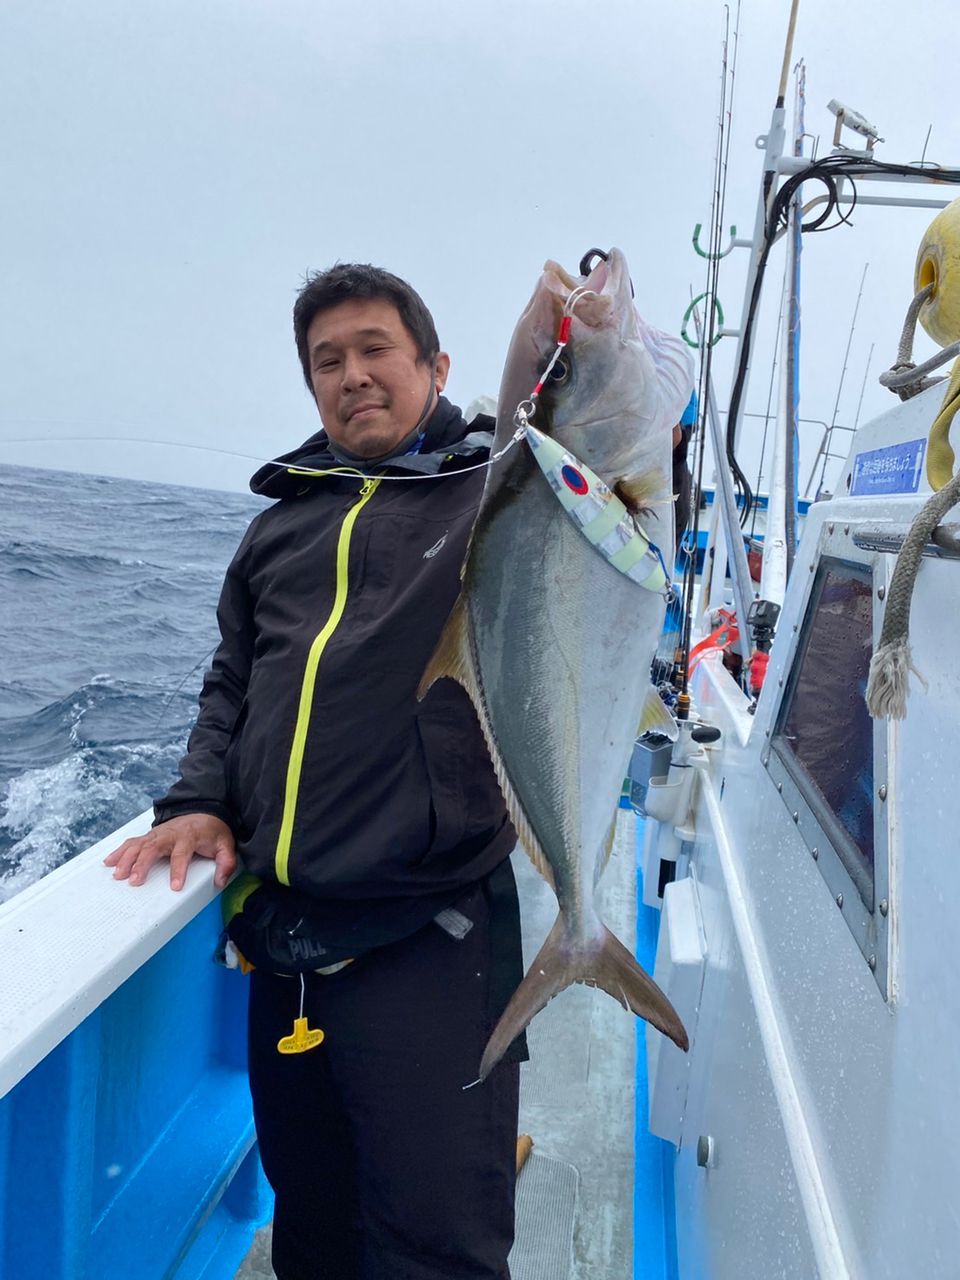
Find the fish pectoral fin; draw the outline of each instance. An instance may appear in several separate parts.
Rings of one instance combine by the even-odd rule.
[[[439,679],[450,678],[459,682],[476,703],[476,681],[471,658],[465,597],[462,592],[458,597],[441,633],[437,646],[425,669],[417,690],[417,699],[422,700],[433,684]]]
[[[577,982],[603,989],[625,1008],[648,1021],[686,1052],[689,1046],[687,1034],[678,1015],[665,995],[624,946],[610,931],[604,928],[600,946],[586,951],[579,949],[569,935],[565,919],[561,914],[497,1024],[485,1049],[478,1073],[480,1080],[484,1080],[515,1039],[549,1001],[567,987]]]
[[[642,513],[651,513],[654,507],[664,502],[662,475],[659,471],[653,470],[618,478],[612,486],[613,491],[621,500],[632,515],[638,515]]]
[[[675,719],[660,697],[656,689],[651,685],[647,692],[638,727],[638,737],[648,732],[654,732],[664,735],[672,742],[676,742],[679,735],[679,730]]]

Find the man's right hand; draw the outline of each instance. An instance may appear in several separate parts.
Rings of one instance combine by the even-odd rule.
[[[227,823],[212,815],[200,813],[179,815],[153,828],[148,834],[127,840],[105,858],[104,864],[115,868],[114,879],[127,880],[134,887],[144,883],[154,864],[168,857],[170,861],[170,885],[173,890],[180,890],[184,884],[189,863],[194,856],[212,859],[216,862],[215,885],[222,889],[236,870],[237,860],[234,837]]]

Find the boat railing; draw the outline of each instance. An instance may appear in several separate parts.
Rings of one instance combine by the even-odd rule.
[[[271,1206],[255,1145],[245,1066],[245,982],[212,961],[221,925],[211,862],[194,864],[183,890],[176,894],[159,868],[137,889],[115,880],[102,859],[116,844],[149,828],[148,811],[0,906],[0,1276],[62,1280],[130,1276],[143,1280],[201,1275],[208,1280],[233,1275],[257,1226],[269,1218]]]

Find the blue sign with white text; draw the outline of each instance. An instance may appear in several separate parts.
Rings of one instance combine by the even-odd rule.
[[[886,495],[918,492],[926,448],[926,439],[918,439],[870,451],[856,455],[852,471],[850,492],[852,496],[869,495]]]

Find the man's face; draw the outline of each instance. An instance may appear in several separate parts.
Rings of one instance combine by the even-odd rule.
[[[428,362],[419,361],[416,345],[393,303],[383,299],[356,299],[343,302],[316,315],[307,332],[311,382],[323,425],[330,439],[358,456],[374,458],[388,453],[411,432],[419,420],[430,391],[433,405],[446,382],[450,357],[440,352],[434,372]]]

